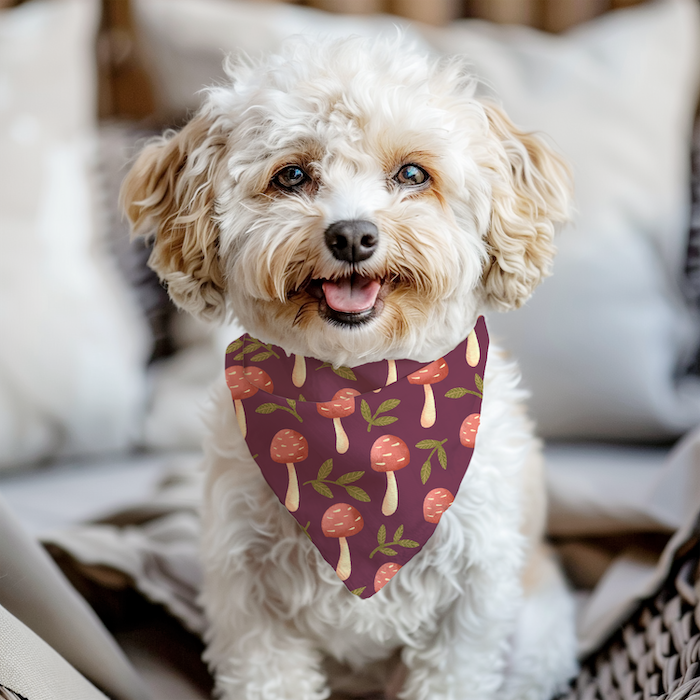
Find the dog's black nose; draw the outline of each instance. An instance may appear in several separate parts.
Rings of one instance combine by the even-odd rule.
[[[366,260],[372,256],[377,248],[379,240],[379,232],[375,224],[366,220],[343,220],[331,224],[325,232],[326,245],[336,259],[352,263],[360,262]]]

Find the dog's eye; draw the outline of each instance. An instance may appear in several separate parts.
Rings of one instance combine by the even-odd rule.
[[[414,164],[406,164],[401,167],[394,178],[397,183],[404,186],[417,186],[427,183],[430,177],[428,173],[420,167]]]
[[[286,166],[276,173],[272,179],[272,183],[284,189],[295,189],[302,185],[309,180],[308,175],[299,166]]]

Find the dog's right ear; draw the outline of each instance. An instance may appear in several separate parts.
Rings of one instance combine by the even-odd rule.
[[[226,136],[207,115],[199,115],[178,133],[172,132],[150,143],[140,154],[124,181],[121,191],[121,204],[131,223],[135,234],[151,235],[155,229],[155,242],[148,262],[167,286],[170,296],[177,305],[195,315],[209,319],[221,319],[226,313],[224,278],[219,256],[219,232],[215,214],[215,190],[222,173],[226,142]]]

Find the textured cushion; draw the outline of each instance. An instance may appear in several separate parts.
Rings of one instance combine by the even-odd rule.
[[[100,4],[95,0],[34,0],[0,14],[0,295],[0,468],[55,456],[121,449],[132,445],[141,417],[145,385],[143,367],[147,350],[145,328],[122,282],[112,268],[100,235],[100,219],[93,182],[95,92],[94,49]]]
[[[541,433],[548,437],[657,439],[676,436],[700,421],[700,379],[684,372],[696,353],[700,328],[695,310],[685,303],[681,290],[689,217],[689,142],[700,72],[700,8],[695,0],[663,0],[608,14],[565,35],[553,36],[527,28],[499,26],[467,19],[439,29],[414,25],[408,36],[443,53],[465,53],[520,126],[546,133],[574,164],[578,207],[574,223],[561,234],[554,274],[522,310],[489,318],[493,331],[521,362],[525,385],[533,390],[532,407]],[[388,30],[389,18],[342,18],[296,7],[216,0],[134,0],[137,18],[164,110],[180,114],[198,104],[197,89],[222,78],[221,57],[227,52],[273,49],[290,32],[370,34]]]

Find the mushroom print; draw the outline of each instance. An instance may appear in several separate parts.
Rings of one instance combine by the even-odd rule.
[[[423,410],[421,414],[421,426],[425,428],[433,427],[436,417],[435,401],[431,385],[439,382],[445,379],[449,373],[449,369],[445,358],[440,358],[407,377],[410,384],[424,385],[425,398]]]
[[[292,381],[295,387],[300,387],[304,385],[306,377],[306,363],[304,355],[295,355],[295,360],[292,375]]]
[[[391,562],[387,562],[380,567],[375,574],[374,583],[374,587],[375,593],[382,589],[396,574],[402,567],[398,564]]]
[[[329,538],[335,538],[339,540],[340,552],[336,573],[342,581],[347,580],[351,573],[351,563],[349,547],[347,541],[348,537],[358,534],[364,528],[364,520],[357,509],[347,503],[336,503],[328,508],[322,517],[321,528],[324,535]]]
[[[476,367],[480,359],[480,350],[478,341],[475,330],[472,330],[469,335],[467,340],[466,357],[467,364],[471,367]]]
[[[239,427],[244,438],[247,436],[247,428],[245,414],[242,401],[253,396],[258,392],[258,388],[249,382],[245,375],[246,369],[242,366],[239,365],[230,367],[226,371],[226,381],[231,393],[232,398],[234,402],[235,413]],[[270,380],[270,387],[269,391],[272,391],[272,384]]]
[[[274,386],[271,378],[265,371],[255,366],[245,367],[244,377],[251,385],[258,389],[267,393],[272,393]]]
[[[450,491],[445,488],[435,488],[428,493],[425,498],[423,504],[423,514],[425,521],[435,524],[439,522],[443,514],[452,503],[454,501],[454,497]]]
[[[296,431],[289,429],[283,429],[276,433],[271,443],[270,454],[273,461],[280,464],[286,464],[289,480],[284,504],[291,513],[299,509],[299,487],[295,468],[295,464],[304,460],[308,457],[309,446],[305,437]]]
[[[476,436],[480,423],[480,413],[473,413],[465,418],[460,429],[460,442],[464,447],[474,448]]]
[[[339,454],[343,454],[348,451],[349,441],[346,433],[342,426],[341,419],[350,415],[355,412],[355,397],[361,393],[353,388],[344,388],[336,392],[331,401],[317,404],[317,410],[320,415],[333,420],[336,437],[336,448]]]
[[[382,515],[389,516],[396,512],[398,505],[398,488],[394,472],[406,467],[410,462],[410,450],[404,441],[398,437],[391,435],[386,435],[377,439],[372,446],[370,454],[371,466],[374,471],[386,473],[387,481],[387,488],[382,504]]]

